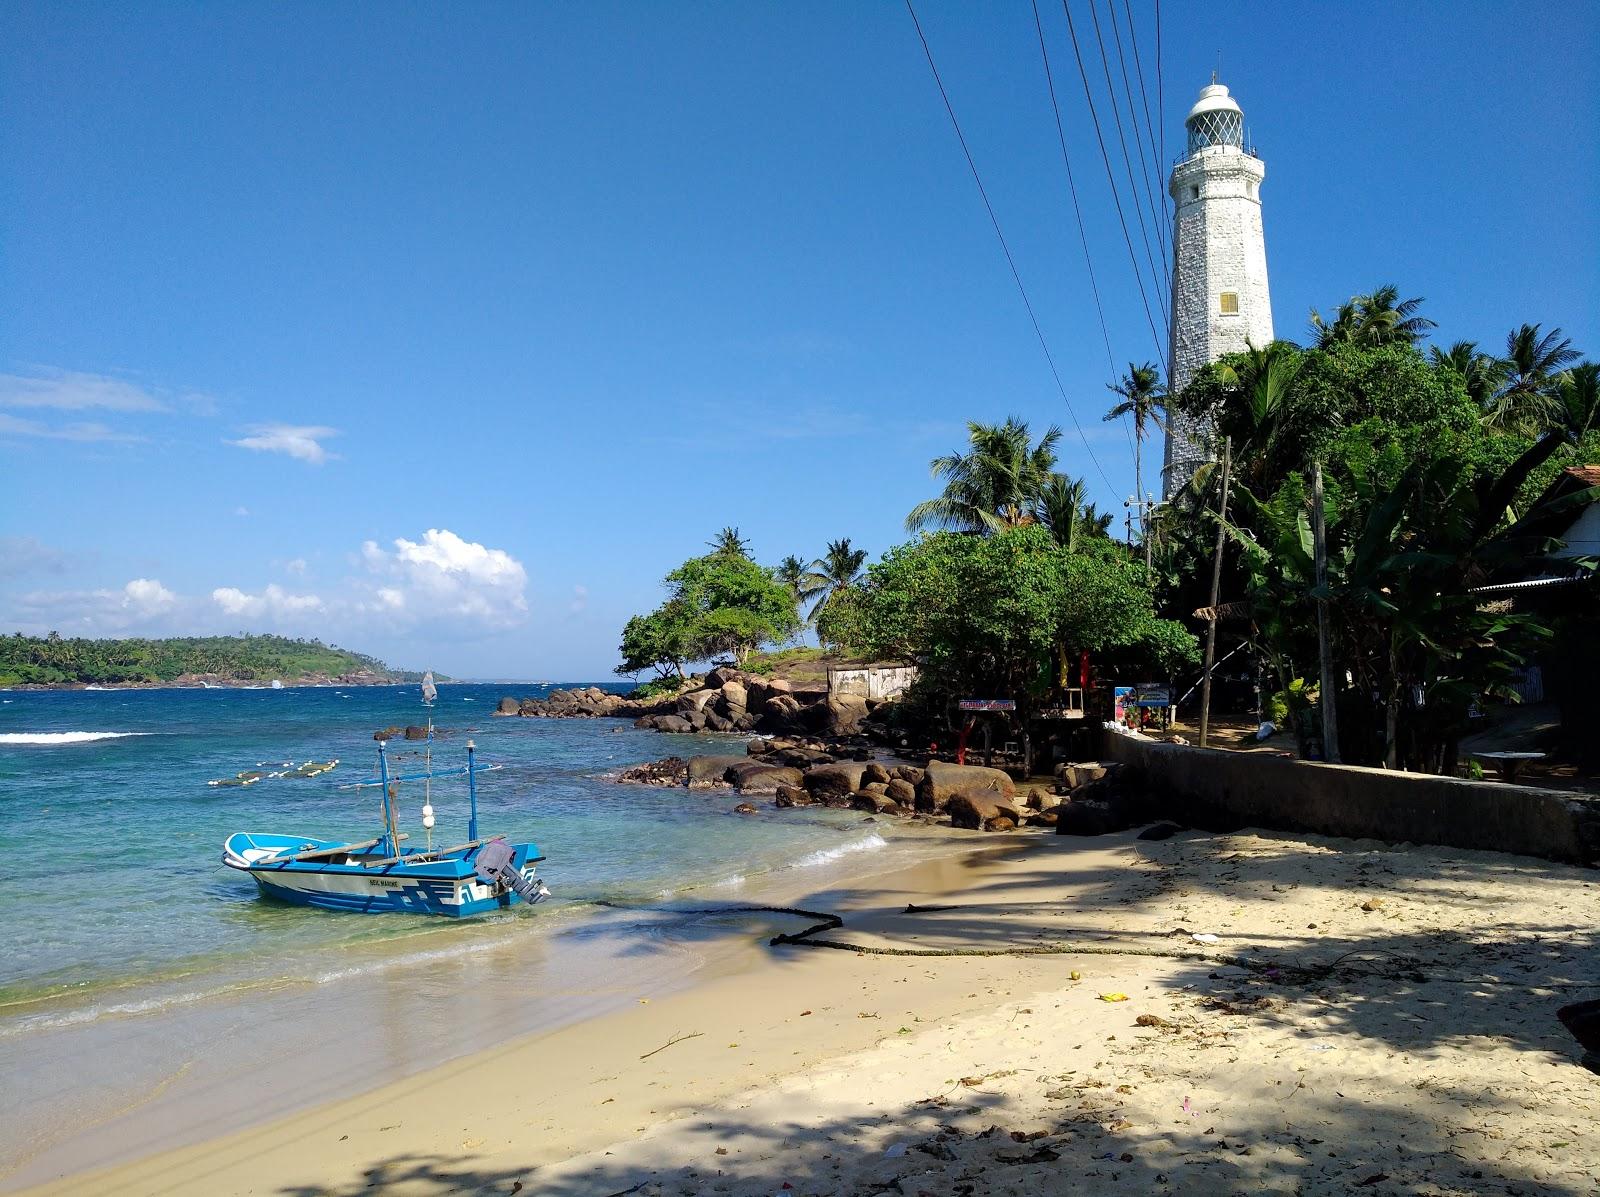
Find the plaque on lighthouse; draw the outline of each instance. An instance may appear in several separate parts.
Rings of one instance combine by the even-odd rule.
[[[1223,356],[1271,343],[1273,331],[1261,209],[1261,187],[1266,167],[1246,140],[1243,113],[1226,86],[1215,82],[1203,88],[1186,118],[1187,144],[1185,155],[1174,168],[1168,185],[1174,204],[1172,291],[1170,338],[1170,391],[1175,395],[1184,390],[1199,369]],[[1182,489],[1200,466],[1216,457],[1215,437],[1208,421],[1169,412],[1163,467],[1163,497],[1169,499]]]

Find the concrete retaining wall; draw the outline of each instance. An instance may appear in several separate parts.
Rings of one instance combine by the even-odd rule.
[[[1241,753],[1172,744],[1108,729],[1102,733],[1101,760],[1124,763],[1167,819],[1210,830],[1226,831],[1248,826],[1348,837],[1503,851],[1583,864],[1600,863],[1600,800],[1534,787],[1300,761],[1266,753]]]
[[[877,664],[854,668],[829,668],[828,673],[828,691],[831,696],[852,695],[875,701],[887,700],[897,697],[909,688],[917,676],[917,669],[913,666],[891,664]]]

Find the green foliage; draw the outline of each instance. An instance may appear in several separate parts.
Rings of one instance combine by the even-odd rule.
[[[629,692],[628,698],[637,701],[644,701],[677,694],[683,689],[683,680],[674,675],[663,674],[646,680]]]
[[[781,650],[753,652],[747,657],[743,667],[745,671],[768,676],[783,672],[796,671],[796,667],[815,665],[817,674],[823,672],[827,654],[820,648],[808,646],[797,646]]]
[[[1044,528],[1035,525],[1006,530],[988,538],[941,532],[895,548],[869,570],[866,583],[855,592],[853,633],[863,652],[880,658],[907,660],[920,666],[919,686],[947,698],[976,695],[1014,697],[1023,711],[1056,683],[1057,665],[1067,651],[1153,650],[1164,658],[1193,655],[1194,638],[1155,617],[1146,574],[1108,543],[1098,552],[1068,552]]]
[[[1062,434],[1059,428],[1051,426],[1034,446],[1028,424],[1013,416],[1000,425],[968,423],[969,450],[940,456],[930,463],[931,474],[944,482],[941,496],[919,503],[905,519],[908,532],[940,527],[973,532],[992,532],[1033,522],[1032,509],[1056,462],[1055,448]]]
[[[318,640],[300,640],[268,635],[253,636],[153,639],[65,639],[53,633],[43,638],[16,635],[0,638],[0,685],[67,683],[107,684],[171,682],[186,674],[209,674],[224,680],[250,681],[289,680],[318,675],[336,676],[367,671],[396,682],[420,680],[421,674],[395,671],[372,657],[321,644]]]
[[[632,617],[624,627],[620,651],[623,660],[616,672],[630,674],[650,668],[682,674],[685,664],[730,653],[741,660],[759,645],[786,639],[799,629],[794,592],[770,571],[727,547],[704,556],[691,558],[664,579],[669,597],[654,613]]]
[[[1525,324],[1508,337],[1505,358],[1493,358],[1466,341],[1422,355],[1414,345],[1431,325],[1392,286],[1351,300],[1330,323],[1315,318],[1316,349],[1282,343],[1225,358],[1202,371],[1173,405],[1188,413],[1211,416],[1234,449],[1223,601],[1246,599],[1250,619],[1241,622],[1285,702],[1273,721],[1288,718],[1305,748],[1314,732],[1313,701],[1338,702],[1342,759],[1450,771],[1472,701],[1502,691],[1513,673],[1549,636],[1548,628],[1522,612],[1484,601],[1473,589],[1509,570],[1520,577],[1546,552],[1551,521],[1537,502],[1563,466],[1600,456],[1596,366],[1582,362],[1559,332]],[[1167,610],[1184,616],[1202,603],[1194,580],[1211,559],[1221,471],[1207,466],[1162,518],[1156,570]],[[1318,589],[1313,558],[1310,476],[1319,463],[1324,477],[1328,585]],[[1317,600],[1327,605],[1337,693],[1318,696],[1300,679],[1318,674]]]

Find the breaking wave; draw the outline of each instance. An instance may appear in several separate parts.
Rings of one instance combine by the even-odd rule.
[[[0,733],[0,745],[56,746],[154,734],[145,732],[77,731],[60,732],[22,733]]]

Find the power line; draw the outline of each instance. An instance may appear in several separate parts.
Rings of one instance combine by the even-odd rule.
[[[1155,60],[1158,98],[1157,107],[1157,126],[1159,141],[1161,166],[1164,173],[1167,168],[1167,160],[1165,142],[1166,111],[1164,101],[1164,85],[1161,30],[1161,7],[1160,0],[1154,0],[1155,46]],[[1172,219],[1170,190],[1163,190],[1164,210],[1169,221]]]
[[[1108,370],[1112,378],[1116,378],[1116,367],[1085,228],[1066,141],[1060,109],[1053,83],[1053,76],[1037,0],[1032,0],[1032,7],[1045,75],[1074,211],[1092,292],[1107,354]],[[1131,448],[1135,447],[1126,414],[1122,420],[1123,429]]]
[[[912,0],[904,0],[945,108],[951,122],[1023,303],[1056,385],[1084,447],[1101,478],[1110,489],[1116,490],[1090,445],[1073,408],[1008,244],[944,85],[925,35],[915,12]]]
[[[1135,24],[1129,0],[1123,0],[1123,9],[1127,18],[1131,48],[1140,85],[1140,101],[1144,114],[1144,135],[1141,135],[1137,109],[1134,103],[1114,7],[1114,0],[1108,0],[1119,61],[1141,158],[1144,163],[1152,210],[1156,215],[1157,248],[1162,252],[1163,275],[1170,291],[1171,248],[1167,239],[1166,210],[1165,200],[1156,198],[1166,195],[1162,177],[1162,165],[1158,159],[1151,170],[1151,164],[1145,162],[1145,148],[1148,140],[1150,157],[1156,156],[1155,130],[1150,115],[1148,92],[1144,77]]]
[[[1098,0],[1087,0],[1094,26],[1104,74],[1126,173],[1133,195],[1134,205],[1147,260],[1158,291],[1158,308],[1162,311],[1164,319],[1171,320],[1160,287],[1163,276],[1151,249],[1148,230],[1144,217],[1144,206],[1140,201],[1139,187],[1135,179],[1130,155],[1127,146],[1114,84],[1109,69],[1109,62],[1098,17]]]
[[[1170,375],[1170,364],[1167,360],[1168,352],[1156,327],[1144,281],[1144,273],[1139,264],[1126,219],[1118,188],[1090,87],[1068,1],[1062,0],[1075,55],[1100,151],[1126,246],[1128,250],[1149,327],[1160,359]]]

